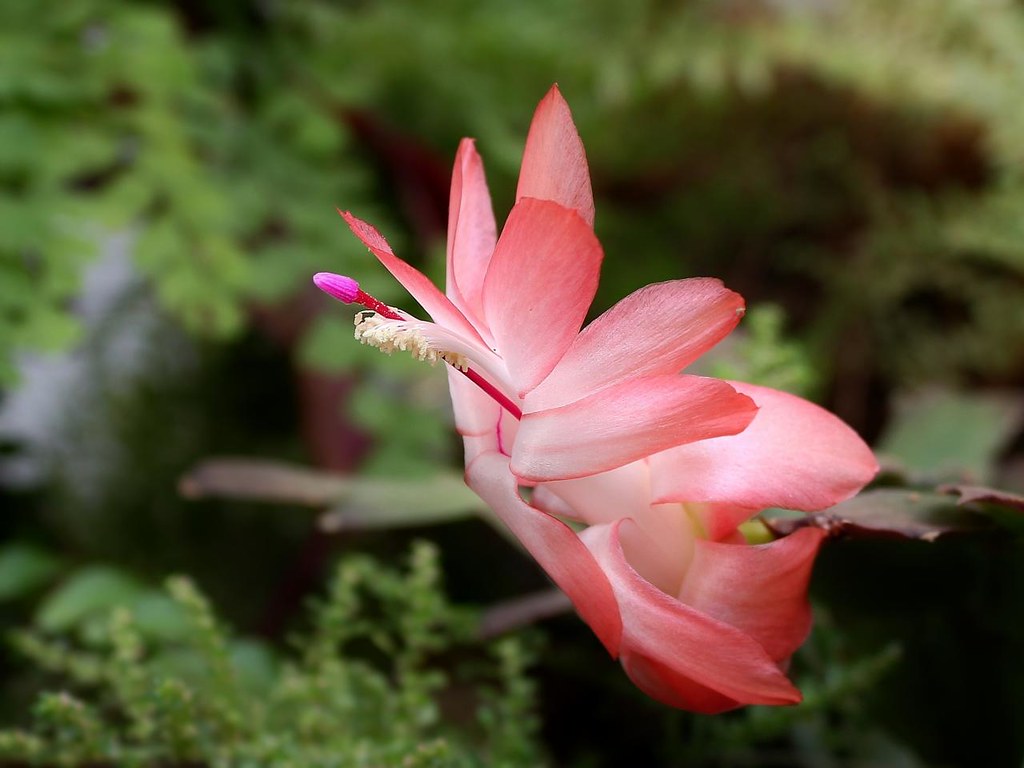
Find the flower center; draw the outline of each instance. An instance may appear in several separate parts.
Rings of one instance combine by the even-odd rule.
[[[469,366],[469,361],[464,355],[434,347],[417,331],[399,325],[408,321],[393,308],[361,290],[357,281],[349,277],[321,271],[312,278],[316,286],[329,295],[347,304],[356,303],[372,311],[357,313],[355,320],[355,338],[361,342],[376,347],[387,354],[393,353],[396,349],[411,352],[415,358],[433,364],[439,360],[443,360],[464,375],[517,419],[522,419],[522,410],[503,393]]]

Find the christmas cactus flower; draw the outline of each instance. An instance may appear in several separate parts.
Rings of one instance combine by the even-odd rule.
[[[743,299],[712,278],[683,279],[650,285],[628,296],[582,329],[597,286],[603,252],[593,232],[594,207],[585,153],[567,105],[555,87],[540,103],[529,131],[514,206],[499,237],[480,158],[471,140],[463,140],[456,158],[450,198],[446,293],[394,254],[378,230],[348,213],[341,213],[352,230],[432,317],[429,322],[378,302],[348,277],[321,272],[313,279],[322,290],[343,301],[367,307],[356,316],[356,338],[389,353],[400,349],[426,361],[447,363],[457,429],[465,438],[467,483],[496,513],[573,602],[578,612],[640,688],[666,704],[702,712],[719,712],[742,704],[792,704],[801,698],[782,670],[810,628],[807,583],[822,533],[810,528],[765,545],[748,546],[737,532],[739,525],[769,505],[811,512],[853,496],[878,470],[873,454],[853,431],[834,416],[805,400],[767,388],[681,373],[735,327],[744,311]],[[587,525],[578,534],[564,519]]]

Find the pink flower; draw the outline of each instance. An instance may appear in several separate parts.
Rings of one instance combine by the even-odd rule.
[[[630,295],[580,331],[596,289],[603,252],[592,230],[594,208],[585,154],[567,105],[554,87],[539,105],[529,132],[514,206],[499,238],[480,159],[471,140],[463,140],[456,159],[450,201],[446,294],[396,256],[375,228],[343,212],[353,231],[429,313],[434,322],[418,320],[363,293],[352,279],[320,272],[314,279],[328,294],[375,310],[357,316],[356,337],[387,352],[404,349],[425,360],[447,362],[457,428],[465,439],[467,481],[532,553],[639,687],[669,705],[715,713],[744,704],[786,704],[801,700],[782,669],[810,628],[807,581],[823,533],[808,529],[763,546],[746,546],[736,527],[767,506],[815,511],[855,494],[878,471],[874,457],[857,435],[837,418],[807,401],[775,390],[679,373],[733,330],[743,312],[743,299],[716,280],[700,278],[653,284]],[[559,518],[588,524],[579,535]],[[533,489],[528,502],[519,492],[522,485]]]

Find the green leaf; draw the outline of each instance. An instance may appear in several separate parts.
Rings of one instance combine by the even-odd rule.
[[[36,624],[45,631],[58,631],[67,630],[114,607],[134,604],[146,590],[138,581],[113,568],[105,566],[89,566],[78,571],[45,599],[39,607],[36,616]]]
[[[32,122],[24,116],[15,112],[0,115],[0,176],[22,172],[40,160],[46,154],[41,152],[41,142]]]
[[[248,639],[236,639],[229,644],[228,652],[233,667],[238,676],[240,684],[245,688],[257,692],[267,692],[272,690],[277,674],[277,664],[275,656],[267,644],[259,641]]]
[[[10,600],[22,597],[39,588],[53,579],[61,564],[57,557],[34,546],[18,543],[13,543],[0,549],[0,600]]]
[[[1019,428],[1024,412],[1024,400],[1018,396],[991,394],[964,394],[941,390],[930,390],[905,396],[897,403],[895,418],[878,446],[879,454],[890,459],[914,481],[986,483],[991,480],[992,466],[999,452]]]
[[[175,601],[165,594],[154,590],[141,595],[135,600],[132,609],[135,626],[141,635],[149,639],[169,641],[179,640],[187,636],[189,629],[188,619],[182,607]]]

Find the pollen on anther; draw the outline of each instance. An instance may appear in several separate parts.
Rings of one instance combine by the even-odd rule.
[[[389,355],[396,351],[408,352],[416,359],[434,365],[439,361],[443,361],[462,371],[466,371],[469,367],[468,360],[461,354],[433,347],[418,329],[407,327],[404,321],[398,321],[385,318],[371,311],[357,313],[354,319],[355,325],[354,337],[361,343],[372,346]]]

